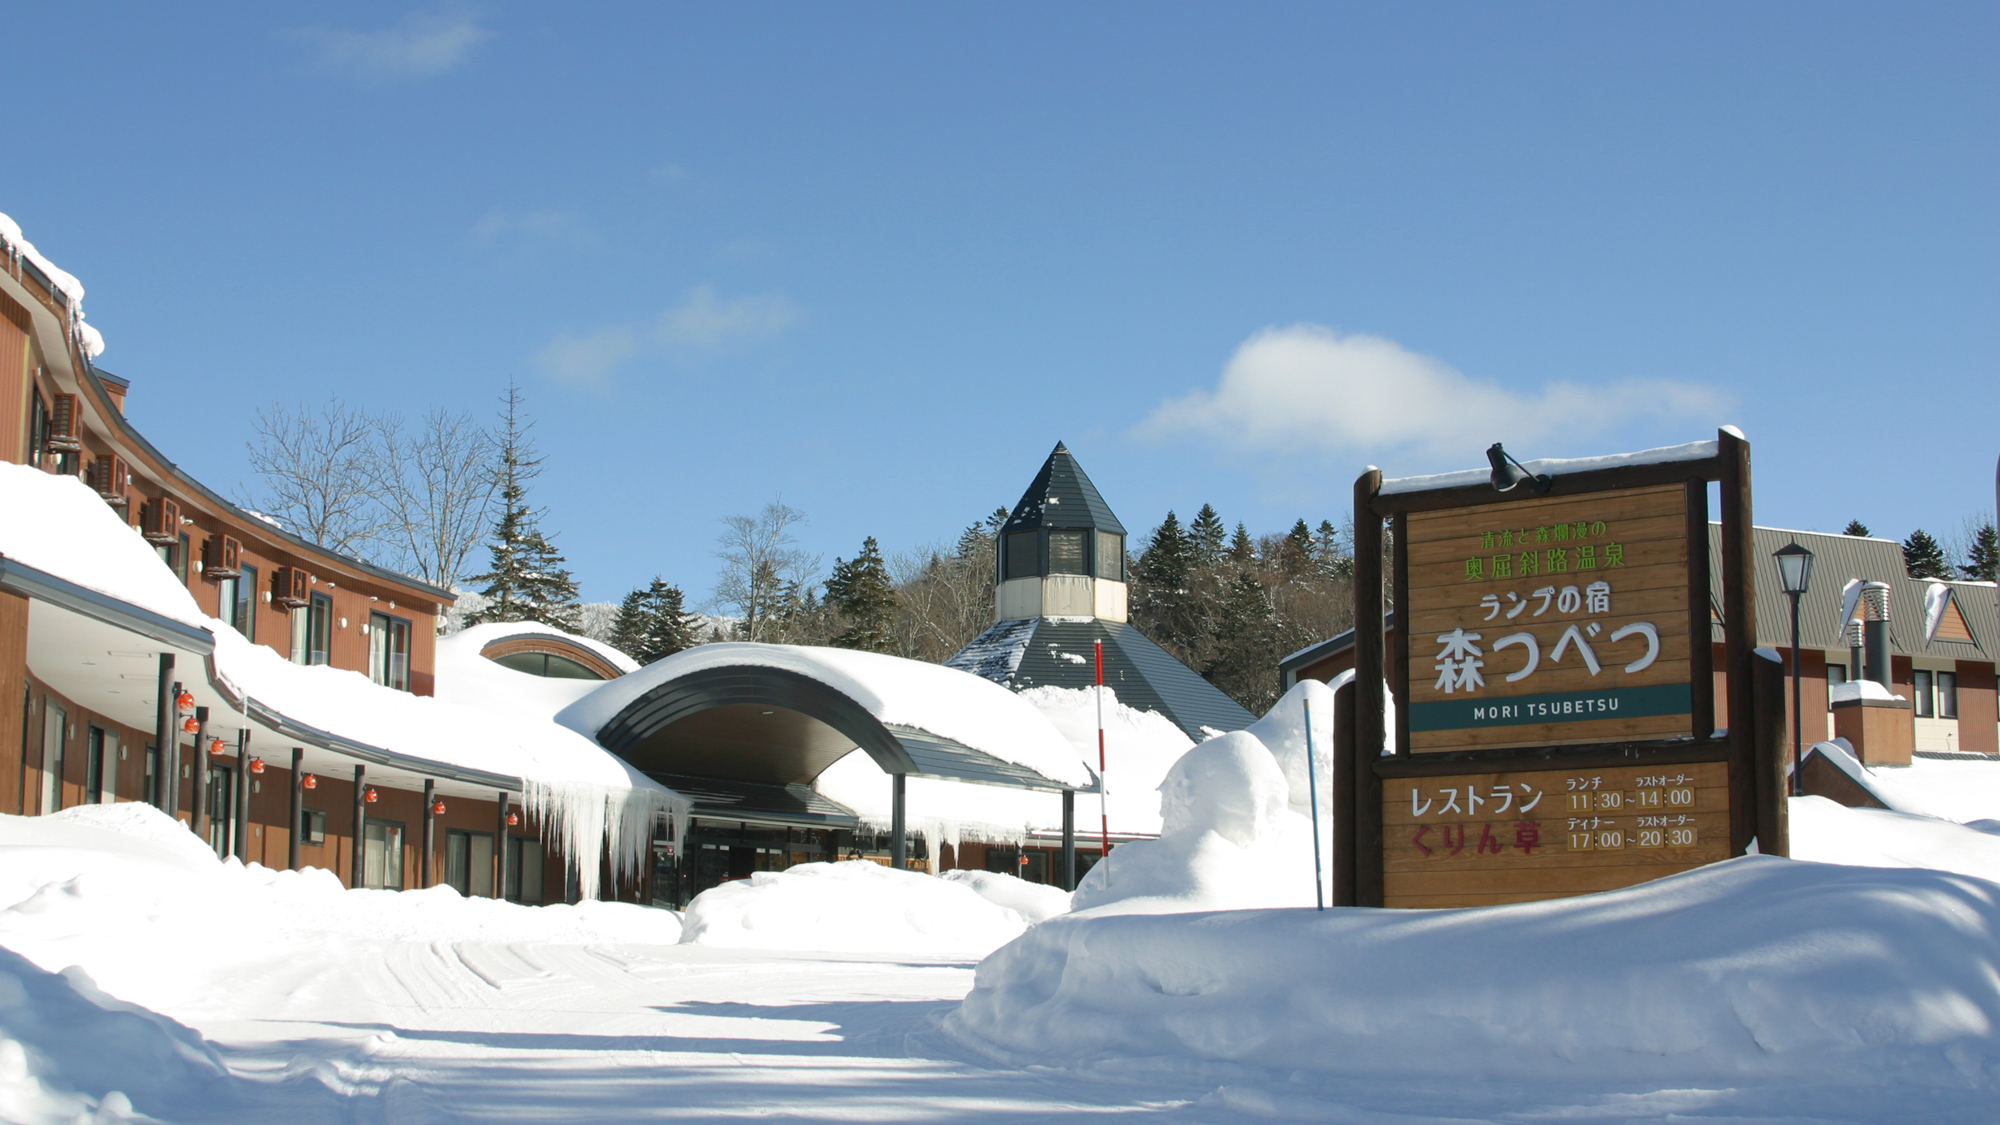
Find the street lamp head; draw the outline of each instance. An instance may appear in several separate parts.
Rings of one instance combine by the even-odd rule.
[[[1795,541],[1776,551],[1773,556],[1779,571],[1783,591],[1789,595],[1805,594],[1809,587],[1813,557],[1812,552]]]
[[[1488,449],[1487,454],[1491,468],[1490,480],[1495,490],[1503,492],[1509,491],[1526,481],[1529,485],[1530,491],[1538,495],[1548,493],[1552,480],[1547,474],[1532,474],[1515,459],[1504,450],[1502,443],[1496,442]]]

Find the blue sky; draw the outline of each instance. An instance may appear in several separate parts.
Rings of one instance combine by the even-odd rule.
[[[1881,534],[1946,533],[1994,504],[2000,307],[2000,9],[1990,4],[822,5],[423,6],[355,4],[41,5],[9,15],[16,106],[0,201],[41,250],[87,285],[86,312],[110,342],[101,365],[133,381],[132,417],[169,455],[226,492],[246,475],[242,436],[259,406],[339,395],[369,408],[490,407],[510,375],[522,381],[549,466],[534,493],[591,600],[613,599],[659,572],[701,600],[713,580],[719,520],[779,497],[810,514],[805,543],[831,562],[874,534],[891,553],[934,542],[1017,497],[1055,440],[1065,440],[1135,532],[1207,502],[1259,533],[1346,514],[1353,476],[1371,462],[1396,475],[1475,466],[1492,439],[1525,456],[1578,456],[1700,439],[1731,421],[1753,439],[1758,522],[1834,531],[1858,516]]]

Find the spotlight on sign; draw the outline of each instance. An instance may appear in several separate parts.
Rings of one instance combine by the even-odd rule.
[[[1504,450],[1502,443],[1496,442],[1488,449],[1487,454],[1491,467],[1491,483],[1497,491],[1505,492],[1510,491],[1524,482],[1528,483],[1531,492],[1538,495],[1548,493],[1553,480],[1546,474],[1532,474],[1523,465]]]

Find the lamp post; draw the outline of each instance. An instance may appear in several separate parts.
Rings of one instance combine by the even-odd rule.
[[[1547,493],[1552,485],[1551,477],[1546,474],[1532,474],[1520,462],[1505,451],[1502,443],[1497,442],[1488,448],[1487,454],[1491,468],[1490,482],[1497,491],[1508,491],[1525,482],[1532,493],[1539,495]]]
[[[1790,599],[1792,633],[1793,754],[1789,792],[1793,795],[1801,794],[1799,773],[1802,743],[1802,699],[1800,609],[1801,597],[1809,587],[1813,558],[1810,550],[1794,542],[1774,552],[1773,558],[1778,568],[1782,589]]]

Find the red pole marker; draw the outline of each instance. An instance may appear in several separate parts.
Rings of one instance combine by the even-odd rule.
[[[1097,695],[1097,719],[1100,766],[1101,858],[1107,861],[1109,852],[1108,829],[1108,793],[1104,778],[1106,767],[1105,736],[1103,718],[1103,700],[1104,674],[1102,640],[1094,640]]]

